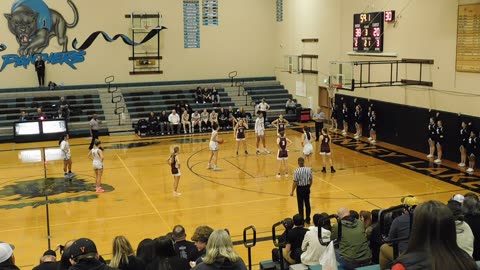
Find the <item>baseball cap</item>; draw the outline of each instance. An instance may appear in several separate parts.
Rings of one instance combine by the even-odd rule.
[[[13,251],[15,248],[14,246],[4,242],[0,242],[0,263],[2,263],[6,261],[13,255]]]
[[[97,249],[95,243],[91,240],[87,238],[82,238],[78,239],[71,245],[69,249],[71,258],[75,258],[81,255],[83,255],[91,253],[97,253]]]
[[[417,206],[418,204],[418,199],[414,196],[408,195],[410,196],[403,197],[401,200],[402,204],[412,207],[413,206]]]
[[[44,252],[43,256],[52,256],[56,257],[56,252],[52,250],[48,250]]]
[[[452,200],[459,202],[461,204],[462,204],[465,198],[464,196],[460,194],[457,194],[453,196]]]

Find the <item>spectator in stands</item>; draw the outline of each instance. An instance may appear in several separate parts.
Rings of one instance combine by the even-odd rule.
[[[124,270],[145,270],[145,263],[140,259],[135,256],[133,249],[129,241],[123,236],[116,236],[113,241],[112,256],[109,266],[113,268]]]
[[[236,116],[238,122],[239,117],[240,118],[245,119],[246,117],[246,113],[243,107],[240,107],[237,111]]]
[[[291,218],[285,218],[282,222],[283,227],[284,225],[285,230],[281,235],[277,237],[278,244],[280,248],[285,248],[286,244],[286,238],[288,233],[294,226],[293,219]],[[272,261],[276,262],[280,262],[280,252],[279,248],[273,248],[272,251]]]
[[[36,113],[34,118],[37,120],[45,120],[47,119],[46,114],[42,111],[42,107],[38,107],[36,110]]]
[[[300,258],[302,251],[302,243],[304,239],[305,235],[308,230],[304,228],[304,219],[302,215],[296,213],[293,217],[294,226],[287,234],[286,246],[284,250],[284,257],[287,262],[291,264],[302,263]]]
[[[462,211],[462,206],[459,202],[454,200],[450,200],[447,204],[448,208],[452,211],[453,216],[455,220],[456,230],[457,235],[456,240],[458,246],[468,254],[473,257],[474,243],[474,236],[472,230],[469,225],[464,221],[464,217]]]
[[[206,87],[203,90],[203,103],[212,103],[211,94],[211,90]]]
[[[212,269],[225,270],[245,270],[247,269],[245,264],[233,247],[233,244],[229,235],[225,230],[216,230],[210,235],[206,250],[207,248],[207,253],[203,260],[203,262],[197,265],[194,269],[197,270],[208,270]]]
[[[59,264],[57,261],[56,256],[56,252],[52,250],[48,250],[44,252],[42,257],[40,259],[40,263],[39,265],[34,267],[33,270],[57,270],[59,266]]]
[[[220,96],[216,88],[214,87],[216,86],[214,86],[211,93],[212,101],[212,103],[220,103]]]
[[[168,117],[168,121],[170,125],[171,134],[180,134],[180,117],[177,113],[176,110],[172,110],[171,114]]]
[[[324,122],[326,118],[324,111],[323,113],[320,107],[318,107],[316,111],[316,112],[313,113],[312,118],[315,122],[316,141],[319,141],[321,130],[322,130],[324,126]]]
[[[390,228],[388,237],[387,241],[395,239],[402,238],[407,239],[398,242],[398,251],[400,255],[407,249],[411,228],[411,215],[413,211],[418,204],[418,200],[413,196],[407,196],[400,199],[405,208],[402,215],[394,219]],[[394,259],[394,255],[393,248],[391,244],[382,244],[380,251],[379,263],[381,269],[386,269],[390,268],[392,263]]]
[[[188,103],[184,103],[184,107],[183,108],[188,112],[186,113],[191,114],[193,111],[191,107]]]
[[[301,262],[306,265],[317,265],[320,259],[327,247],[325,244],[325,246],[320,243],[318,230],[321,229],[321,234],[322,242],[326,243],[330,241],[331,231],[327,229],[321,226],[323,225],[328,228],[326,222],[327,220],[329,225],[328,214],[324,213],[320,214],[314,214],[313,219],[314,226],[310,227],[306,233],[301,247],[302,251],[301,257]]]
[[[49,81],[48,85],[48,89],[51,90],[55,90],[57,86],[57,84],[55,82],[51,81]]]
[[[219,124],[222,130],[226,130],[226,129],[228,125],[228,111],[224,109],[226,108],[221,107],[219,112],[218,115]]]
[[[92,240],[85,238],[80,238],[75,241],[70,247],[70,259],[72,266],[68,269],[73,270],[113,270],[113,269],[99,260],[99,255],[95,244]]]
[[[15,248],[14,246],[7,243],[1,242],[0,243],[0,270],[19,270],[19,269],[15,264],[15,258],[13,252]]]
[[[380,263],[379,262],[379,258],[380,248],[383,243],[381,229],[378,222],[380,210],[376,209],[372,211],[372,230],[371,235],[369,241],[369,246],[372,252],[372,262],[376,264]]]
[[[218,114],[214,108],[210,114],[209,120],[211,124],[211,125],[216,124],[218,125],[219,124],[218,121]]]
[[[195,130],[195,127],[198,127],[198,131],[201,132],[202,130],[202,124],[200,112],[196,111],[191,115],[191,124],[192,132],[196,131]]]
[[[452,214],[448,207],[437,201],[429,201],[419,205],[414,211],[411,237],[406,251],[397,259],[391,270],[429,269],[452,269],[473,270],[478,269],[474,261],[470,256],[457,246],[456,241],[456,233],[455,222]]]
[[[30,120],[26,112],[24,111],[22,111],[18,121],[22,122]]]
[[[162,111],[159,117],[158,116],[161,133],[161,135],[168,134],[170,134],[170,126],[169,117],[166,112],[167,111]]]
[[[365,230],[362,222],[350,216],[350,211],[346,208],[340,208],[338,211],[338,215],[341,219],[342,232],[341,237],[339,240],[339,248],[335,250],[337,260],[344,269],[349,270],[368,265],[371,263],[371,252],[369,248],[367,239],[365,235]],[[338,239],[338,225],[334,224],[332,228],[332,239]]]
[[[89,149],[91,150],[96,140],[99,139],[99,135],[100,123],[101,125],[102,121],[98,120],[98,116],[97,114],[93,114],[91,120],[89,121],[91,140],[91,144],[90,142]]]
[[[198,252],[196,247],[194,243],[187,240],[186,239],[186,235],[185,228],[181,225],[176,225],[173,229],[172,234],[172,238],[174,241],[174,248],[177,256],[181,258],[186,260],[187,262],[194,261],[198,258]]]
[[[211,128],[211,124],[209,118],[210,120],[210,115],[207,110],[208,109],[204,109],[202,113],[201,114],[201,122],[202,130],[205,131]]]
[[[155,113],[155,112],[152,111],[149,113],[148,120],[150,123],[155,122],[157,121],[157,117]]]
[[[465,198],[462,205],[462,211],[464,216],[465,222],[467,222],[472,230],[474,237],[474,245],[473,256],[474,260],[479,261],[480,259],[480,209],[478,199],[473,196],[469,196],[465,195]]]
[[[200,104],[204,103],[203,100],[203,94],[202,89],[201,87],[197,87],[195,94],[195,99],[197,104],[199,104],[200,102]]]
[[[149,113],[148,120],[149,128],[151,133],[157,133],[158,131],[158,118],[156,114],[152,111]]]
[[[349,212],[350,217],[352,217],[354,219],[359,220],[360,216],[358,212],[354,210],[350,210],[350,214]]]
[[[58,118],[63,118],[67,120],[69,119],[70,113],[70,108],[69,104],[65,98],[65,97],[61,96],[59,101],[58,104]]]
[[[191,238],[191,239],[194,243],[196,247],[198,252],[197,255],[197,260],[194,262],[190,261],[190,265],[193,269],[193,267],[201,262],[202,262],[202,257],[204,257],[206,253],[206,247],[210,236],[213,231],[212,227],[206,226],[200,226],[198,227],[197,227],[194,233]]]
[[[295,101],[290,98],[289,98],[286,103],[285,106],[285,113],[287,114],[290,112],[288,111],[293,111],[293,114],[297,113],[296,112],[296,107],[297,105]]]
[[[190,133],[192,133],[192,125],[190,121],[190,116],[188,112],[184,108],[182,115],[181,121],[183,128],[185,134]],[[188,126],[188,129],[185,127]]]
[[[229,127],[228,125],[227,128],[232,128],[236,125],[237,121],[236,116],[237,118],[236,113],[232,106],[229,106],[227,111],[229,123]]]
[[[360,221],[362,221],[364,225],[365,230],[365,234],[367,238],[367,240],[369,240],[372,232],[373,227],[372,226],[372,215],[370,211],[362,210],[361,209],[359,216]]]
[[[149,238],[146,238],[141,241],[138,245],[136,252],[137,257],[143,261],[146,266],[147,266],[152,263],[155,257],[155,241]]]
[[[263,115],[264,120],[266,123],[267,119],[267,112],[270,108],[270,106],[267,102],[266,104],[265,98],[262,98],[261,102],[258,105],[258,110],[255,110],[261,112]]]
[[[154,240],[155,242],[155,253],[156,255],[154,261],[147,266],[146,270],[188,270],[189,268],[187,260],[181,258],[176,255],[173,243],[171,237],[166,236],[162,236]]]

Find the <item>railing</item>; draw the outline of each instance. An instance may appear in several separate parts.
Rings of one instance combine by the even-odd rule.
[[[229,73],[228,76],[231,80],[231,85],[233,88],[234,84],[234,79],[238,74],[238,72],[237,71],[233,71]]]
[[[256,230],[254,226],[251,226],[244,228],[243,235],[243,239],[244,245],[248,250],[248,269],[251,270],[253,270],[252,269],[251,248],[255,246],[256,244],[257,237],[256,236]],[[247,233],[250,229],[252,232],[252,238],[251,240],[247,240]]]
[[[121,125],[121,121],[122,115],[126,112],[126,108],[123,106],[118,107],[118,103],[120,103],[123,99],[124,98],[120,95],[116,95],[114,94],[118,91],[118,87],[114,87],[116,88],[114,90],[111,86],[111,83],[115,81],[115,77],[112,75],[105,78],[105,82],[108,86],[108,93],[111,93],[111,102],[115,104],[114,114],[118,116],[118,125]]]

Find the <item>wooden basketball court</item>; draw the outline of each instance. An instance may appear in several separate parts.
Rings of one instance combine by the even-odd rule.
[[[40,256],[48,247],[49,240],[52,248],[71,239],[87,236],[96,242],[100,253],[108,260],[111,256],[111,242],[116,235],[125,235],[135,248],[143,238],[153,238],[167,234],[175,224],[185,225],[188,239],[198,225],[208,225],[216,229],[228,228],[235,242],[241,240],[243,228],[254,224],[259,238],[271,236],[271,225],[286,217],[290,217],[297,212],[296,198],[289,196],[291,188],[293,171],[297,166],[297,158],[301,155],[300,132],[289,129],[287,135],[294,143],[289,149],[289,161],[290,178],[276,178],[277,168],[275,140],[277,135],[274,130],[267,131],[267,145],[273,154],[255,155],[254,135],[251,131],[247,133],[248,155],[235,156],[235,142],[232,132],[220,134],[225,141],[219,153],[219,171],[207,170],[209,134],[142,139],[135,136],[113,137],[101,137],[105,148],[105,167],[103,181],[106,192],[102,194],[95,193],[91,160],[87,159],[89,138],[70,139],[73,161],[73,171],[78,175],[71,183],[63,178],[62,160],[50,161],[25,162],[42,156],[43,149],[58,148],[57,142],[50,142],[0,145],[0,207],[2,240],[14,244],[17,263],[22,269],[31,268],[36,265]],[[448,167],[455,169],[454,164],[447,163],[440,167],[415,168],[416,164],[426,161],[423,154],[380,143],[376,147],[334,134],[336,144],[333,149],[336,173],[321,174],[321,158],[316,149],[314,156],[314,179],[311,196],[312,214],[322,212],[335,213],[338,208],[344,206],[359,211],[387,207],[399,204],[400,198],[406,195],[416,195],[422,201],[432,199],[446,201],[454,194],[468,192],[466,188],[438,180]],[[180,146],[181,176],[179,190],[181,197],[174,197],[172,193],[173,178],[166,160],[174,144]],[[252,251],[254,264],[271,257],[272,241],[258,241]],[[382,160],[396,155],[412,157],[413,161],[399,165]],[[238,244],[236,248],[247,262],[247,250]]]

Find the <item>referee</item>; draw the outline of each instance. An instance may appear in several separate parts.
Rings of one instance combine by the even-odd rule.
[[[92,118],[89,122],[90,130],[90,134],[92,139],[89,147],[90,151],[93,147],[93,143],[94,145],[95,140],[99,138],[99,125],[102,123],[100,122],[102,121],[98,120],[98,116],[97,114],[93,114]]]
[[[305,222],[310,225],[310,216],[311,212],[310,199],[310,188],[312,184],[312,168],[304,166],[304,158],[299,156],[298,161],[299,168],[294,171],[294,181],[292,185],[292,190],[289,196],[293,196],[295,189],[297,189],[297,197],[298,211],[300,215],[305,218]],[[303,214],[305,205],[306,215]]]

